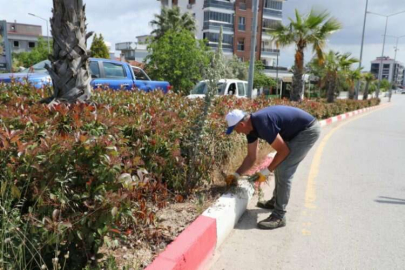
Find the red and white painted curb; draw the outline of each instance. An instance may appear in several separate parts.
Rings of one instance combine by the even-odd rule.
[[[146,269],[149,270],[185,270],[204,269],[216,250],[221,245],[237,223],[239,219],[245,211],[254,193],[254,187],[245,180],[240,180],[236,192],[223,194],[214,205],[209,208],[181,233]],[[375,106],[347,113],[319,121],[321,126],[325,126],[371,110],[379,106]],[[274,157],[274,153],[268,155],[261,165],[252,169],[248,174],[252,174],[264,168],[268,167]]]
[[[356,115],[369,111],[378,107],[379,106],[373,106],[375,107],[371,107],[365,108],[351,112],[350,112],[336,116],[323,120],[319,121],[321,127],[340,121],[341,121]]]

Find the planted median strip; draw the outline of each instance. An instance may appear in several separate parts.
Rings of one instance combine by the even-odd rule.
[[[0,85],[0,173],[2,218],[2,236],[1,243],[4,248],[14,254],[13,260],[3,252],[2,259],[11,262],[26,258],[28,267],[52,265],[52,258],[58,258],[58,263],[72,269],[78,269],[92,262],[106,263],[109,258],[101,259],[100,250],[113,256],[115,248],[125,246],[129,252],[136,254],[139,250],[149,247],[148,257],[134,256],[134,260],[144,267],[175,237],[168,226],[161,226],[156,212],[170,205],[195,200],[202,189],[209,189],[223,183],[221,171],[232,168],[232,158],[242,156],[245,151],[245,138],[233,135],[231,140],[225,138],[225,126],[224,117],[230,108],[239,108],[250,112],[273,104],[296,105],[319,118],[324,118],[378,104],[379,100],[359,101],[338,101],[334,104],[311,101],[296,104],[283,100],[270,100],[263,98],[252,100],[238,100],[231,97],[221,97],[214,100],[201,133],[201,144],[193,145],[192,130],[204,104],[204,100],[191,100],[176,94],[129,92],[95,91],[92,104],[56,105],[50,108],[37,102],[47,96],[46,89],[38,89],[17,83],[9,85]],[[186,175],[192,168],[195,178],[191,187]],[[190,150],[197,147],[198,158],[191,159]],[[226,191],[223,185],[219,190]]]

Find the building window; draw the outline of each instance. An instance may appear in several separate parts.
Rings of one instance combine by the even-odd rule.
[[[207,41],[214,42],[219,42],[219,33],[203,33],[203,37],[205,40],[205,38],[209,40]],[[226,44],[233,44],[233,35],[223,34],[223,43]]]
[[[264,7],[265,8],[273,9],[278,10],[282,10],[283,3],[282,2],[282,1],[266,0],[265,0]]]
[[[244,40],[238,40],[237,49],[239,51],[244,51]]]
[[[239,3],[239,9],[244,10],[246,10],[246,0],[240,0]]]
[[[19,46],[19,41],[14,41],[13,43],[15,48],[18,48]]]
[[[279,24],[280,26],[281,22],[276,20],[267,19],[263,19],[262,27],[268,29],[275,29]]]
[[[195,4],[196,1],[194,0],[189,0],[189,3],[190,5]]]
[[[245,31],[246,27],[245,20],[246,22],[245,17],[239,17],[238,30]]]
[[[213,21],[217,21],[233,24],[233,15],[231,14],[222,13],[218,12],[210,11],[205,11],[204,14],[204,21],[206,22],[211,20]]]
[[[35,48],[35,42],[29,42],[29,48]]]

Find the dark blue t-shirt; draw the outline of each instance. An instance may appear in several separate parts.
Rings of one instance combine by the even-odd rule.
[[[280,106],[270,106],[251,114],[251,119],[253,127],[253,131],[247,135],[248,143],[253,143],[259,138],[266,140],[269,144],[273,143],[278,134],[282,137],[284,141],[290,141],[301,131],[310,125],[315,119],[312,115],[296,107],[284,106],[278,105]]]

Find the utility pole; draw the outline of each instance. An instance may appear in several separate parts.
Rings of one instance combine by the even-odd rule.
[[[248,98],[252,98],[253,87],[254,73],[255,62],[256,50],[256,43],[257,27],[258,7],[258,0],[253,0],[253,23],[252,30],[251,47],[250,62],[249,71],[248,92]]]
[[[380,64],[379,69],[379,73],[378,80],[379,78],[377,90],[376,93],[378,99],[379,96],[380,88],[383,75],[383,62],[385,46],[386,36],[388,23],[388,19],[389,17],[387,15],[386,19],[386,23],[385,27],[384,38],[382,52]]]
[[[277,85],[276,90],[276,95],[278,95],[279,89],[278,71],[279,65],[279,53],[280,53],[278,50],[277,55],[277,59],[276,74],[276,81]],[[280,97],[281,99],[281,94]]]
[[[378,80],[378,87],[376,92],[376,96],[378,99],[379,95],[380,87],[383,75],[383,61],[385,45],[386,38],[387,34],[388,20],[390,17],[395,16],[399,14],[405,13],[405,10],[402,11],[398,12],[388,15],[372,12],[366,12],[369,14],[373,14],[378,16],[385,17],[386,19],[386,20],[383,45],[381,59],[379,69]]]
[[[367,17],[368,5],[369,0],[366,0],[365,14],[364,17],[363,31],[362,36],[361,47],[359,63],[359,70],[361,69],[362,65],[363,50],[364,44],[365,30]],[[358,80],[357,83],[356,87],[355,100],[358,100],[358,98],[360,87],[360,80]]]

